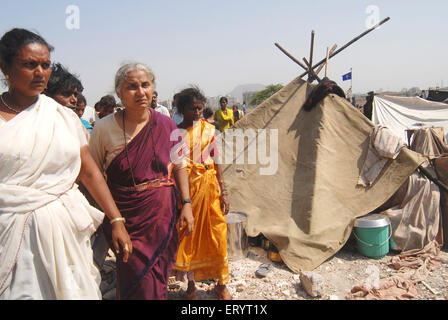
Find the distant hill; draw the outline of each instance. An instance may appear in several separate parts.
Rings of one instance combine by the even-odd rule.
[[[228,95],[235,97],[238,101],[242,103],[243,101],[243,94],[244,92],[253,91],[258,91],[262,90],[266,88],[266,85],[258,84],[246,84],[242,85],[239,85],[232,90]]]

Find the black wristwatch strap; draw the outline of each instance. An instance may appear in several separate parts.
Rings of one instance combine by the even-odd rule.
[[[181,202],[182,206],[186,203],[191,203],[191,199],[189,198],[185,199],[182,199]]]

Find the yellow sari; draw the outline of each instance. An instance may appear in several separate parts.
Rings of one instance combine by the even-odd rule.
[[[179,230],[180,240],[174,270],[185,272],[194,270],[194,280],[218,279],[220,284],[226,284],[229,280],[227,250],[227,224],[220,204],[219,191],[213,159],[208,153],[214,142],[215,127],[205,121],[200,120],[187,130],[189,136],[184,141],[190,145],[190,154],[188,158],[187,172],[189,176],[190,190],[190,196],[192,200],[192,210],[194,218],[194,232],[188,236],[182,236],[184,230]]]
[[[214,119],[218,122],[220,131],[222,132],[230,127],[234,125],[234,123],[233,110],[226,108],[226,114],[220,109],[216,110],[214,115]]]

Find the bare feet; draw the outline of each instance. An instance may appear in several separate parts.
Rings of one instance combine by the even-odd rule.
[[[224,285],[217,284],[215,287],[215,290],[218,295],[218,299],[221,300],[232,300],[232,297],[227,287]]]
[[[184,295],[187,300],[197,300],[197,295],[196,297],[197,289],[194,281],[189,281],[187,290]]]

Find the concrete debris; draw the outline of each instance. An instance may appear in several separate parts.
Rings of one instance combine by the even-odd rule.
[[[355,246],[346,247],[337,253],[335,257],[326,261],[320,266],[308,274],[306,272],[294,273],[283,263],[272,262],[268,259],[265,249],[258,247],[250,247],[247,257],[229,262],[229,282],[227,286],[234,300],[340,300],[345,299],[355,285],[363,284],[373,288],[378,287],[378,280],[384,276],[388,277],[397,274],[397,271],[389,267],[392,254],[380,259],[368,259],[360,255]],[[445,249],[441,254],[439,267],[430,273],[423,283],[419,283],[418,294],[419,295],[411,300],[433,300],[448,299],[447,287],[448,281],[448,265],[445,260],[448,255]],[[106,259],[107,261],[101,273],[102,277],[101,289],[104,300],[113,300],[115,296],[115,261],[111,259]],[[198,300],[215,300],[218,296],[212,291],[217,281],[211,280],[197,282],[197,294]],[[168,292],[168,300],[183,300],[187,285],[187,281],[175,283],[180,287]],[[259,278],[254,274],[262,263],[270,263],[274,266],[265,278]]]
[[[324,279],[323,278],[320,274],[313,272],[302,272],[300,275],[300,281],[302,286],[308,294],[312,297],[318,297],[322,296]]]

